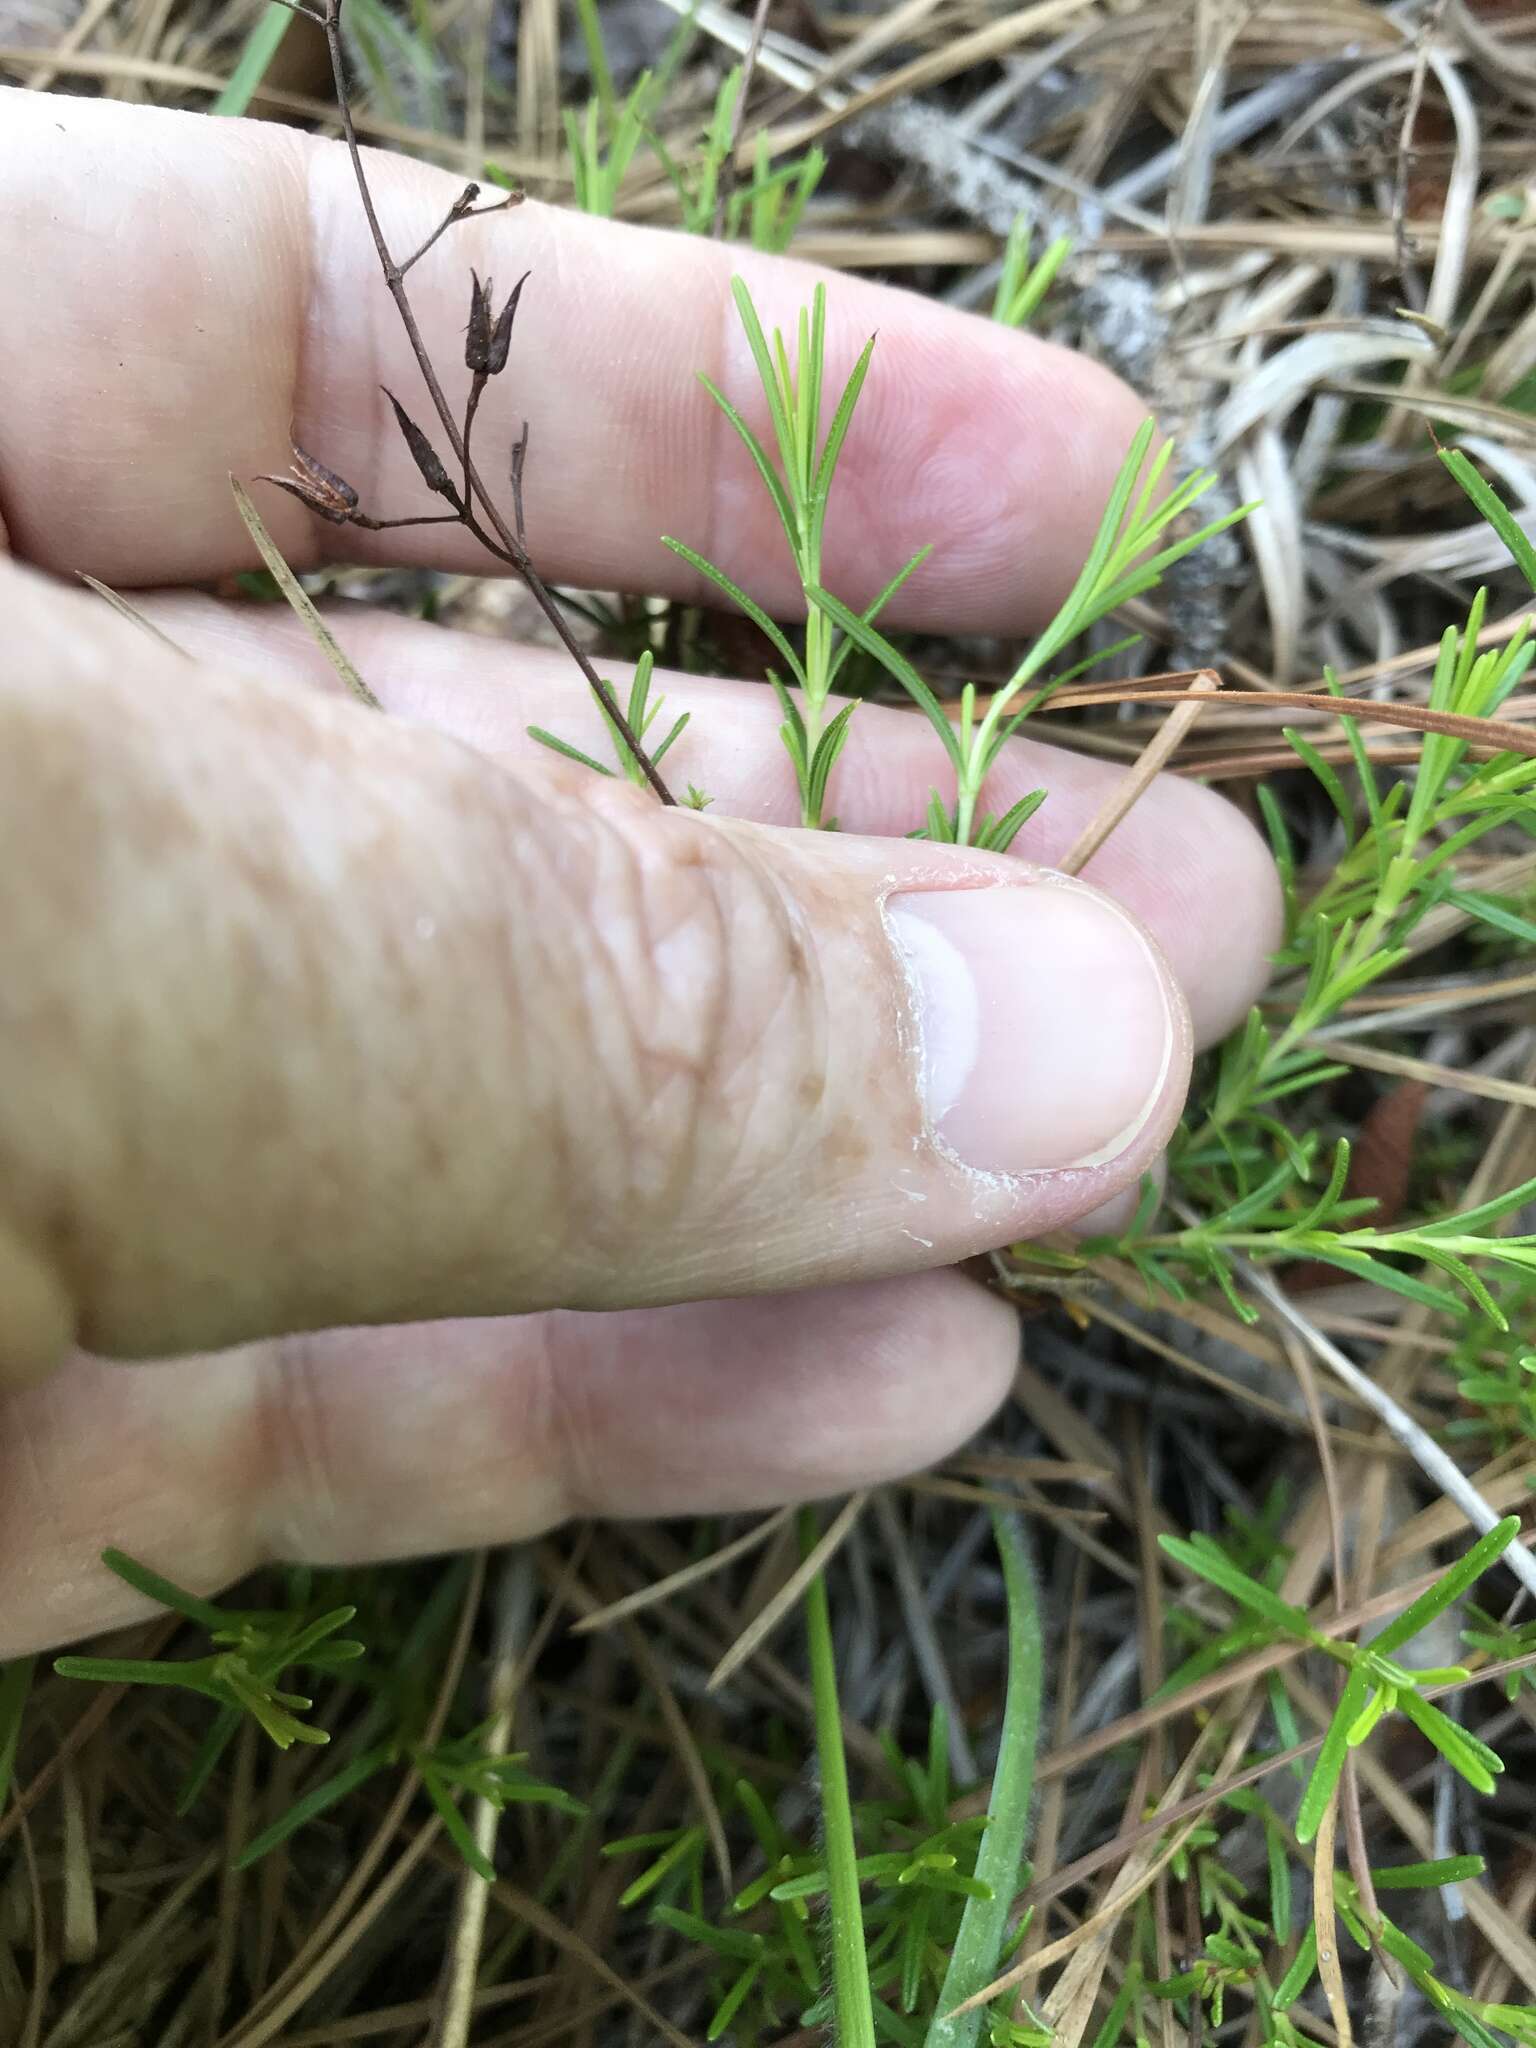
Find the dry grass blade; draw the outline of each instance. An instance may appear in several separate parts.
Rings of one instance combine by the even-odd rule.
[[[374,711],[383,709],[376,697],[342,650],[314,604],[272,540],[253,502],[238,479],[231,475],[230,482],[238,512],[280,590],[344,685],[361,702]]]
[[[147,634],[168,651],[183,659],[190,659],[186,652],[159,627],[119,593],[89,574],[80,572],[80,580],[101,597],[121,616]]]
[[[680,1767],[697,1804],[709,1840],[723,1889],[728,1896],[735,1890],[731,1858],[722,1816],[699,1745],[660,1661],[636,1623],[627,1617],[621,1624],[636,1668],[653,1694],[673,1742]]]
[[[1313,1922],[1317,1944],[1317,1966],[1339,2048],[1352,2048],[1353,2034],[1348,1995],[1337,1949],[1337,1911],[1335,1901],[1335,1839],[1338,1803],[1330,1801],[1317,1831],[1313,1875]]]
[[[1257,701],[1264,707],[1311,711],[1330,717],[1397,725],[1422,733],[1435,733],[1462,739],[1480,751],[1510,751],[1527,758],[1536,758],[1536,733],[1506,718],[1477,718],[1394,701],[1343,699],[1320,693],[1272,690]],[[1154,681],[1134,684],[1069,687],[1057,692],[1041,709],[1046,712],[1128,703],[1181,705],[1193,700],[1214,708],[1236,703],[1253,709],[1255,701],[1248,693],[1221,688],[1202,695],[1194,690],[1171,690]]]
[[[868,1492],[859,1492],[848,1499],[815,1545],[773,1597],[769,1599],[708,1675],[707,1690],[714,1691],[722,1687],[753,1655],[798,1605],[804,1590],[834,1556],[858,1520],[869,1500]]]
[[[1307,1042],[1327,1047],[1329,1057],[1354,1066],[1529,1109],[1536,1109],[1536,1087],[1371,1047],[1337,1037]]]
[[[1118,781],[1104,805],[1055,865],[1065,874],[1077,875],[1134,807],[1154,779],[1169,762],[1205,708],[1206,695],[1220,691],[1220,680],[1213,670],[1201,671],[1190,684],[1190,694],[1165,718],[1128,773]]]
[[[529,1630],[534,1591],[531,1561],[525,1551],[510,1553],[502,1562],[496,1595],[494,1640],[487,1684],[487,1717],[481,1743],[486,1757],[500,1756],[510,1748],[521,1649]],[[479,1873],[466,1866],[461,1876],[432,2048],[466,2048],[474,2021],[488,1901],[488,1888]],[[488,1864],[493,1864],[500,1814],[492,1800],[482,1797],[474,1802],[471,1830],[476,1848]]]
[[[1074,2048],[1087,2024],[1093,2000],[1086,1987],[1096,1990],[1108,1957],[1108,1943],[1124,1914],[1173,1860],[1191,1831],[1193,1823],[1177,1827],[1130,1854],[1114,1878],[1100,1907],[1070,1932],[1006,1971],[957,2009],[963,2011],[979,2007],[1070,1957],[1072,1961],[1043,2006],[1041,2016],[1063,2048]],[[1158,1810],[1176,1803],[1195,1770],[1204,1746],[1204,1736],[1191,1749],[1158,1804]],[[1061,2031],[1067,2014],[1076,2016],[1072,2034]]]
[[[555,1947],[575,1958],[589,1974],[597,1978],[638,2015],[671,2048],[696,2048],[696,2044],[658,2012],[642,1992],[559,1919],[526,1892],[500,1878],[492,1889],[492,1900],[514,1920],[532,1929]],[[556,2031],[563,2031],[566,2023],[563,2019]]]
[[[787,1523],[794,1511],[790,1507],[775,1511],[741,1536],[659,1580],[613,1602],[581,1615],[572,1625],[572,1634],[588,1634],[672,1597],[756,1550]]]
[[[262,1993],[243,2020],[220,2039],[215,2048],[262,2048],[291,2014],[300,2008],[398,1891],[430,1845],[440,1824],[434,1816],[370,1893],[369,1884],[403,1826],[419,1789],[419,1775],[414,1769],[406,1772],[366,1843],[350,1863],[346,1877],[281,1974]],[[422,1747],[431,1750],[441,1739],[467,1659],[485,1582],[486,1552],[473,1552],[455,1629],[421,1735]]]

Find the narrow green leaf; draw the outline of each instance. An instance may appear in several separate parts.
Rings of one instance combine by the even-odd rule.
[[[144,1660],[64,1656],[54,1659],[53,1669],[58,1676],[97,1683],[161,1685],[195,1692],[219,1701],[221,1697],[209,1674],[213,1659],[203,1659],[193,1663],[182,1663],[169,1660]]]
[[[812,585],[806,589],[807,599],[823,611],[852,639],[883,664],[894,679],[904,687],[923,711],[939,736],[958,772],[963,768],[959,742],[951,724],[933,693],[911,665],[878,630],[821,587]]]
[[[1463,1313],[1456,1297],[1330,1236],[1326,1233],[1311,1232],[1303,1239],[1298,1237],[1290,1249],[1294,1256],[1318,1259],[1356,1277],[1371,1280],[1395,1293],[1455,1317]]]
[[[1038,788],[1022,797],[995,821],[987,820],[977,836],[978,849],[1004,853],[1009,850],[1018,833],[1046,801],[1047,791]]]
[[[691,713],[686,712],[680,715],[660,744],[651,749],[650,757],[653,766],[658,766],[690,721]]]
[[[798,561],[801,547],[800,519],[785,484],[773,466],[763,446],[742,415],[708,377],[700,373],[700,381],[722,411],[746,449],[771,496],[792,552]]]
[[[1324,790],[1344,827],[1347,845],[1353,846],[1357,836],[1357,827],[1353,809],[1341,778],[1332,766],[1309,740],[1294,727],[1282,727],[1283,737]]]
[[[1454,1604],[1469,1587],[1502,1556],[1520,1530],[1519,1517],[1511,1515],[1500,1521],[1432,1586],[1417,1598],[1370,1643],[1375,1654],[1386,1656],[1408,1642],[1434,1619]]]
[[[422,1782],[441,1820],[445,1830],[469,1868],[487,1883],[495,1882],[495,1869],[478,1845],[449,1789],[438,1772],[428,1764],[421,1767]]]
[[[619,1905],[626,1909],[653,1890],[679,1865],[698,1854],[704,1846],[705,1836],[702,1826],[693,1826],[676,1833],[669,1846],[620,1894]]]
[[[1316,1635],[1304,1611],[1287,1603],[1232,1562],[1209,1538],[1188,1541],[1164,1534],[1157,1539],[1163,1551],[1191,1571],[1220,1588],[1239,1605],[1261,1616],[1293,1639],[1310,1642]]]
[[[828,779],[846,741],[850,720],[858,707],[857,700],[846,704],[824,731],[818,743],[807,778],[806,801],[810,819],[818,824],[821,820]]]
[[[719,2004],[707,2025],[706,2040],[713,2043],[724,2034],[752,1989],[762,1971],[763,1959],[759,1954],[737,1977]]]
[[[1268,1868],[1272,1928],[1277,1942],[1283,1943],[1290,1939],[1292,1915],[1292,1887],[1288,1848],[1283,1832],[1275,1823],[1272,1814],[1266,1806],[1263,1817]]]
[[[616,771],[578,748],[540,727],[530,726],[526,728],[528,735],[544,746],[602,776],[613,777]]]
[[[926,561],[933,551],[931,543],[918,550],[888,583],[861,615],[865,623],[871,625],[910,576]],[[856,643],[844,635],[828,670],[828,688],[833,685],[844,663]]]
[[[740,276],[731,280],[731,289],[741,323],[747,338],[767,404],[786,477],[796,476],[796,442],[793,422],[786,407],[786,393],[749,290]],[[728,403],[716,392],[717,401],[724,409]],[[739,431],[747,432],[744,421]],[[713,393],[715,388],[704,380]]]
[[[1484,1795],[1489,1795],[1495,1790],[1495,1773],[1503,1770],[1503,1761],[1411,1688],[1400,1696],[1402,1711],[1467,1782]]]
[[[1421,1238],[1443,1236],[1459,1237],[1478,1231],[1482,1225],[1499,1219],[1517,1209],[1536,1201],[1536,1178],[1528,1180],[1476,1207],[1415,1226],[1414,1235]]]
[[[866,381],[876,337],[871,336],[866,343],[848,379],[831,422],[814,478],[813,493],[819,505],[823,505],[830,491],[834,471],[851,423],[853,412]]]
[[[806,680],[803,664],[778,624],[727,575],[695,550],[673,537],[662,536],[663,544],[689,563],[694,569],[724,591],[753,622],[775,648],[801,688],[805,688]]]
[[[1471,890],[1453,888],[1447,891],[1443,900],[1492,928],[1527,945],[1536,944],[1536,920],[1525,917],[1497,898]]]
[[[1348,1176],[1351,1154],[1350,1142],[1341,1137],[1336,1145],[1328,1183],[1316,1202],[1306,1213],[1295,1228],[1301,1231],[1314,1229],[1335,1211],[1343,1196]]]
[[[1487,1865],[1481,1856],[1468,1854],[1425,1861],[1372,1869],[1372,1882],[1377,1891],[1430,1888],[1477,1879],[1484,1874]]]
[[[227,1747],[238,1731],[244,1718],[241,1710],[233,1706],[223,1706],[219,1711],[200,1744],[176,1800],[175,1810],[178,1817],[188,1814],[201,1794]]]
[[[1363,1665],[1356,1665],[1350,1672],[1338,1705],[1328,1728],[1299,1806],[1295,1831],[1298,1842],[1305,1846],[1314,1839],[1325,1812],[1334,1795],[1348,1752],[1347,1737],[1364,1703],[1369,1681]]]
[[[345,1798],[392,1761],[394,1753],[393,1745],[382,1745],[361,1754],[350,1764],[300,1798],[289,1810],[251,1840],[236,1859],[233,1867],[239,1871],[250,1867],[300,1828]]]
[[[1273,2003],[1276,2011],[1284,2011],[1298,1999],[1308,1987],[1316,1970],[1317,1952],[1317,1939],[1315,1925],[1309,1922],[1303,1936],[1296,1956],[1276,1988]]]

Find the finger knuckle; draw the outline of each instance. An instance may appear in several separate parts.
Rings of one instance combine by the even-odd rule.
[[[605,787],[549,833],[537,859],[540,944],[559,949],[561,960],[531,958],[518,940],[523,1003],[540,1008],[535,1029],[547,1068],[545,1132],[558,1180],[584,1212],[566,1219],[594,1248],[604,1232],[662,1243],[727,1211],[737,1214],[754,1178],[773,1175],[804,1136],[824,1066],[826,1004],[801,910],[752,839],[700,818],[661,814],[636,791]]]

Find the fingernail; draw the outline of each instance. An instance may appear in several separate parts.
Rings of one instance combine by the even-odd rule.
[[[1047,876],[1016,886],[897,894],[887,904],[888,925],[908,968],[916,997],[925,1097],[931,1127],[942,1144],[975,1171],[1015,1174],[1108,1162],[1127,1149],[1159,1101],[1181,1036],[1182,1003],[1148,939],[1132,919],[1099,893],[1062,878]]]

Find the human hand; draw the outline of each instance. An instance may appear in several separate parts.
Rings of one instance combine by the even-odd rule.
[[[944,762],[921,720],[864,707],[836,775],[839,835],[804,836],[766,690],[666,677],[668,710],[695,714],[667,767],[716,798],[703,819],[568,768],[525,737],[531,721],[594,747],[599,721],[566,659],[360,610],[337,629],[390,716],[351,703],[290,615],[171,590],[249,562],[226,477],[284,468],[291,435],[391,510],[422,495],[378,388],[416,389],[339,148],[275,128],[5,92],[0,130],[0,516],[17,565],[0,566],[0,860],[0,1658],[134,1617],[135,1599],[96,1562],[108,1542],[208,1588],[270,1556],[362,1560],[526,1536],[569,1514],[732,1509],[837,1491],[926,1463],[966,1437],[1006,1392],[1017,1344],[1011,1311],[945,1265],[1098,1209],[1151,1166],[1180,1112],[1191,1048],[1228,1030],[1259,989],[1279,905],[1266,854],[1235,810],[1185,781],[1156,783],[1078,883],[1013,860],[904,840]],[[697,595],[661,532],[693,540],[772,609],[791,596],[765,501],[692,376],[703,365],[752,416],[754,379],[729,317],[728,275],[741,268],[770,320],[804,301],[803,267],[531,206],[460,226],[412,278],[433,353],[455,361],[467,270],[532,271],[510,368],[481,414],[486,447],[530,418],[529,545],[551,580]],[[1109,376],[1055,349],[881,287],[839,278],[830,297],[829,378],[878,330],[875,366],[837,479],[826,582],[858,604],[926,539],[939,546],[891,611],[893,623],[1003,632],[1042,621],[1076,570],[1141,409]],[[1115,770],[1018,741],[993,774],[996,807],[1043,783],[1051,796],[1023,842],[1046,865],[1101,807]],[[343,537],[275,494],[264,512],[287,556],[482,566],[455,528]],[[406,161],[378,162],[376,196],[403,247],[440,218],[454,182]],[[188,661],[38,569],[128,586]]]

